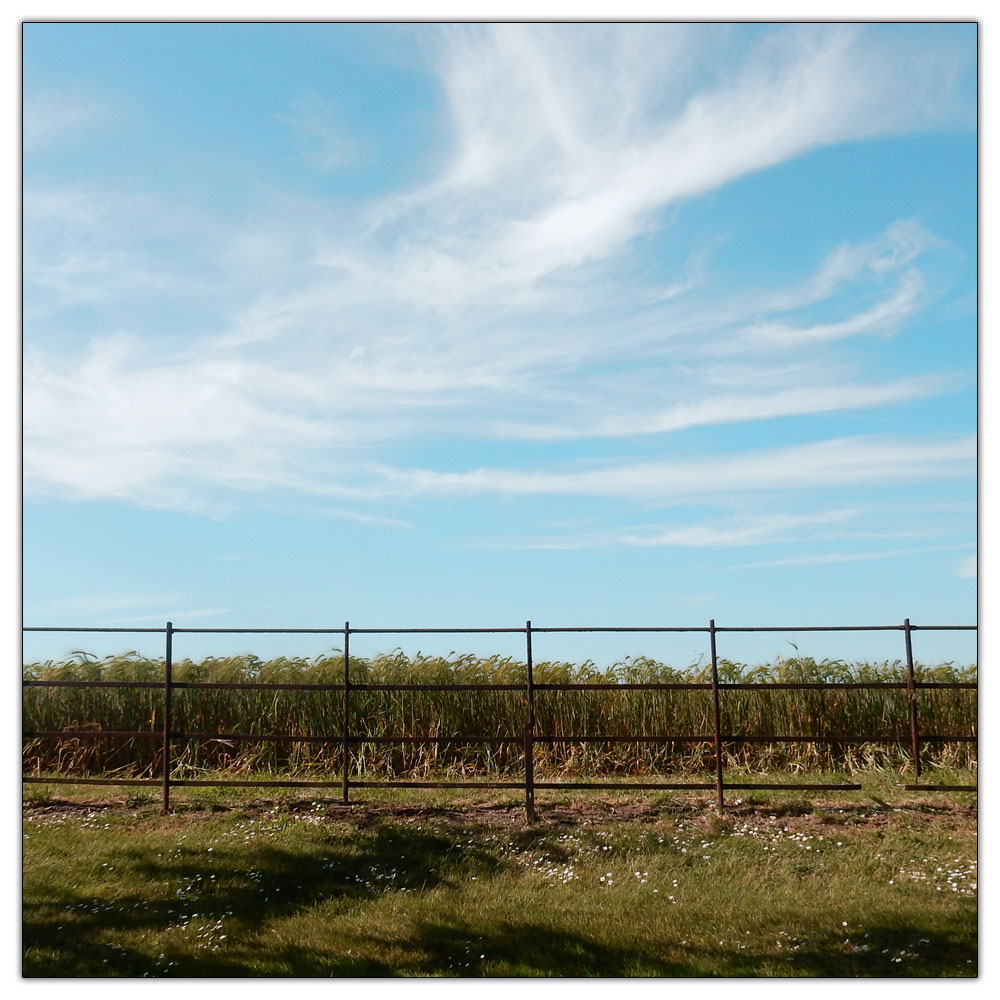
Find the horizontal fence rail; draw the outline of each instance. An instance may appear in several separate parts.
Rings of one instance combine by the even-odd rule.
[[[340,788],[344,804],[350,803],[350,788],[451,788],[524,789],[527,820],[535,820],[535,789],[714,790],[719,810],[725,808],[724,790],[861,790],[861,784],[772,783],[736,783],[723,780],[723,746],[759,743],[857,744],[870,743],[910,745],[915,781],[904,786],[909,791],[977,791],[977,785],[922,784],[921,744],[978,743],[976,734],[928,734],[920,732],[917,691],[937,689],[978,690],[978,682],[916,681],[911,636],[914,631],[978,631],[975,625],[912,625],[908,619],[897,625],[837,626],[716,626],[714,619],[704,626],[534,626],[529,619],[524,626],[475,628],[357,628],[347,622],[340,628],[179,628],[168,622],[162,627],[25,626],[23,632],[163,634],[165,638],[164,681],[92,681],[22,680],[24,688],[156,689],[163,691],[162,730],[22,730],[22,739],[104,740],[137,739],[162,742],[161,778],[22,777],[23,782],[161,787],[163,810],[169,812],[171,787],[262,787]],[[839,632],[903,632],[906,678],[897,682],[720,682],[716,635],[722,633]],[[711,682],[534,683],[531,636],[537,633],[701,633],[709,635]],[[519,684],[453,684],[359,683],[350,678],[350,635],[455,634],[505,634],[525,635],[526,681]],[[344,637],[343,683],[178,682],[173,680],[173,636],[182,634],[314,634]],[[726,732],[723,723],[723,692],[739,690],[892,690],[908,691],[908,731],[896,733],[800,735],[742,735]],[[599,690],[632,691],[702,690],[712,692],[712,733],[551,734],[535,732],[535,696],[537,691],[595,691]],[[522,692],[526,698],[522,733],[502,734],[378,736],[350,733],[350,702],[352,691]],[[172,727],[172,694],[175,690],[320,691],[341,695],[341,732],[330,734],[183,732]],[[662,744],[687,743],[714,745],[715,771],[713,782],[537,781],[534,777],[534,746],[539,743]],[[273,743],[339,744],[342,748],[342,772],[338,780],[231,780],[187,779],[172,776],[172,743],[186,740]],[[362,744],[522,745],[524,781],[390,781],[352,780],[350,747]]]

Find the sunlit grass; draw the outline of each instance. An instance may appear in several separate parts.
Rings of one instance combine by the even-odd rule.
[[[514,794],[479,804],[467,795],[409,793],[408,805],[339,806],[335,800],[184,789],[174,815],[162,816],[152,794],[87,803],[80,792],[57,800],[39,786],[27,803],[24,848],[24,972],[30,976],[976,976],[976,931],[977,855],[974,806],[958,796],[936,796],[933,803],[868,795],[849,804],[831,793],[809,803],[770,793],[738,804],[720,818],[694,796],[619,797],[552,794],[535,826],[525,826]]]

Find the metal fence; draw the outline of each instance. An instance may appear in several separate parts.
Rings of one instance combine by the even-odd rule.
[[[161,688],[163,692],[162,731],[23,731],[23,739],[67,736],[76,739],[156,739],[162,741],[161,779],[88,778],[23,776],[23,782],[161,787],[164,812],[170,809],[170,789],[178,786],[340,788],[343,803],[349,803],[351,788],[448,788],[523,789],[527,820],[535,820],[535,791],[541,789],[714,790],[718,809],[723,810],[725,790],[757,790],[858,791],[861,784],[772,783],[734,783],[723,780],[723,746],[749,743],[910,744],[915,782],[904,786],[911,791],[977,791],[977,785],[921,784],[921,744],[977,742],[976,734],[925,734],[920,731],[917,692],[928,689],[978,689],[978,682],[934,682],[916,681],[911,636],[914,631],[977,631],[977,626],[947,625],[913,625],[907,618],[901,625],[740,627],[716,626],[714,619],[705,627],[542,627],[527,621],[524,626],[489,628],[355,628],[347,621],[342,628],[176,628],[170,621],[162,628],[72,627],[43,626],[25,627],[23,632],[159,633],[165,635],[165,669],[163,682],[23,680],[23,687]],[[895,682],[730,683],[719,681],[716,635],[720,633],[902,631],[905,645],[905,679]],[[538,633],[601,633],[708,633],[711,662],[711,681],[674,683],[534,683],[531,637]],[[350,675],[350,639],[351,635],[456,634],[494,634],[517,633],[525,635],[526,679],[524,684],[365,684],[352,682]],[[724,732],[721,694],[728,690],[823,690],[882,688],[908,690],[909,735],[864,734],[740,736]],[[316,684],[173,681],[173,635],[178,634],[314,634],[343,636],[343,684]],[[548,690],[708,690],[712,696],[713,732],[701,734],[541,734],[535,732],[535,692]],[[351,733],[351,693],[363,691],[520,691],[526,696],[523,733],[504,736],[466,735],[363,736]],[[173,691],[181,689],[324,691],[341,695],[341,732],[336,734],[302,734],[198,733],[173,730],[171,711]],[[715,772],[713,782],[664,782],[536,781],[534,775],[534,745],[538,743],[702,743],[714,746]],[[171,743],[188,740],[266,741],[308,743],[341,743],[342,773],[338,781],[286,780],[261,781],[172,778]],[[423,743],[523,744],[524,781],[372,781],[351,779],[351,745],[373,742],[387,744]]]

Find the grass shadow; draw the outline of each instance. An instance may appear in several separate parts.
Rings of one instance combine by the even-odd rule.
[[[503,866],[495,857],[472,845],[463,846],[433,833],[396,825],[311,844],[300,853],[262,845],[252,853],[253,868],[246,868],[248,854],[236,848],[216,847],[210,855],[201,850],[180,848],[174,856],[154,861],[143,847],[126,848],[116,855],[116,869],[129,872],[132,883],[175,886],[173,898],[150,898],[139,890],[98,899],[74,892],[55,891],[43,901],[23,902],[23,976],[138,976],[167,969],[175,975],[247,975],[245,960],[231,962],[206,950],[192,956],[189,937],[178,937],[176,949],[163,942],[164,934],[186,922],[208,927],[221,920],[233,940],[250,941],[273,921],[320,904],[342,911],[388,892],[414,893],[458,883],[471,877],[488,878]],[[151,932],[160,942],[145,949],[108,946],[107,938],[138,930]],[[362,974],[386,974],[373,968]]]

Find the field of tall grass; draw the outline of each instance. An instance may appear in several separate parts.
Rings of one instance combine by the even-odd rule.
[[[536,691],[536,779],[590,775],[691,775],[715,767],[712,742],[668,741],[654,744],[544,741],[544,736],[653,735],[710,736],[714,728],[711,690],[622,690]],[[355,777],[517,776],[523,769],[521,738],[526,708],[525,691],[353,691],[350,697],[351,736],[512,737],[510,744],[362,742],[351,746],[351,771]],[[844,690],[722,690],[722,731],[731,736],[843,736],[877,734],[907,742],[731,744],[724,748],[725,768],[806,771],[851,768],[904,769],[910,765],[908,697],[905,689]],[[182,732],[329,735],[329,743],[235,741],[223,739],[177,741],[173,749],[175,777],[196,777],[206,772],[267,773],[332,780],[341,772],[342,691],[180,689],[173,692],[172,729]],[[64,730],[158,731],[162,728],[163,689],[24,687],[23,728],[25,732]],[[158,738],[90,740],[66,736],[24,740],[23,773],[149,777],[159,774],[161,748]],[[527,665],[511,658],[409,656],[398,650],[386,655],[350,659],[351,684],[525,684]],[[172,680],[190,683],[343,684],[343,656],[336,651],[311,659],[281,658],[264,661],[251,655],[175,662]],[[906,679],[901,662],[858,663],[795,657],[756,667],[723,659],[718,666],[722,683],[900,682]],[[640,656],[600,669],[592,663],[542,662],[533,666],[534,683],[709,683],[710,667],[696,665],[680,669]],[[165,662],[131,653],[99,659],[81,652],[68,661],[25,664],[22,679],[163,682]],[[977,732],[977,691],[946,689],[918,691],[920,728],[922,735],[971,735]],[[975,767],[975,743],[942,743],[922,747],[924,761],[947,767]],[[916,666],[917,681],[975,682],[976,667]]]

